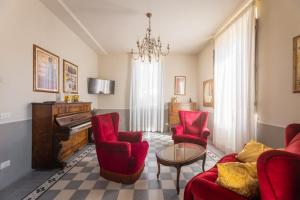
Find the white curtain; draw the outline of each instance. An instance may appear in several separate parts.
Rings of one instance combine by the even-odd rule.
[[[162,132],[163,132],[164,118],[163,77],[163,61],[151,61],[151,64],[147,61],[136,60],[132,59],[132,65],[130,97],[130,130],[135,131]]]
[[[215,145],[226,153],[236,152],[240,150],[246,142],[251,139],[255,139],[255,108],[254,104],[255,98],[255,25],[254,6],[249,6],[245,12],[222,33],[215,39],[215,67],[214,71],[215,89],[214,127],[214,135],[213,140]]]

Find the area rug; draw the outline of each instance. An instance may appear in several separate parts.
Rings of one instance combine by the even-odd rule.
[[[176,169],[172,167],[161,166],[161,171],[159,181],[156,177],[157,170],[156,153],[166,147],[173,144],[170,134],[147,133],[142,137],[149,142],[150,146],[149,151],[145,163],[145,168],[140,178],[135,184],[127,185],[109,181],[99,176],[99,167],[94,145],[88,146],[84,151],[68,163],[66,167],[51,177],[45,182],[25,197],[22,199],[27,200],[43,199],[48,200],[52,199],[61,200],[80,200],[85,199],[92,200],[96,199],[109,200],[146,200],[150,199],[161,200],[170,200],[183,199],[183,193],[186,183],[193,177],[202,171],[202,162],[201,160],[190,165],[182,167],[180,177],[180,194],[177,196],[176,189]],[[208,169],[212,167],[220,158],[208,148],[205,168]]]

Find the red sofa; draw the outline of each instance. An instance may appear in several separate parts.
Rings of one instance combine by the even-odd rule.
[[[111,113],[109,114],[97,115],[92,117],[92,128],[95,141],[97,155],[100,167],[100,175],[106,179],[127,184],[133,183],[138,179],[144,168],[144,162],[147,155],[148,150],[149,146],[148,142],[142,140],[142,132],[118,132],[119,117],[119,113]]]
[[[300,191],[299,193],[300,185],[300,124],[291,124],[286,129],[286,146],[284,150],[272,150],[264,152],[258,159],[257,164],[258,178],[260,190],[260,197],[257,199],[266,200],[296,200],[300,199]],[[217,167],[215,166],[209,170],[199,174],[191,179],[187,184],[185,188],[184,197],[185,200],[245,200],[246,198],[236,193],[218,185],[215,182],[218,175]],[[227,162],[239,162],[235,157],[236,154],[231,154],[224,157],[219,161],[220,163]]]
[[[207,146],[207,139],[210,134],[210,132],[208,128],[207,127],[208,116],[208,112],[194,111],[179,111],[180,125],[178,125],[171,129],[173,133],[172,139],[173,138],[175,144],[185,142],[197,144],[202,146],[205,147]]]

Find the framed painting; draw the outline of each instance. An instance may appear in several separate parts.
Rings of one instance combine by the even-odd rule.
[[[174,94],[177,95],[185,95],[186,93],[186,77],[184,76],[175,76],[175,81]]]
[[[33,45],[33,90],[35,91],[42,92],[59,93],[59,63],[60,57],[36,45]]]
[[[213,79],[205,81],[203,83],[203,106],[208,107],[213,107],[214,105],[214,83]]]
[[[293,92],[296,93],[300,93],[300,35],[293,39]]]
[[[63,61],[63,90],[65,93],[69,93],[78,94],[78,66],[68,61],[64,60]]]

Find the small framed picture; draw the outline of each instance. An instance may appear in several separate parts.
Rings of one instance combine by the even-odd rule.
[[[175,76],[175,81],[174,94],[177,95],[185,95],[186,93],[186,77],[184,76]]]
[[[64,60],[63,61],[63,90],[65,93],[69,93],[78,94],[78,66],[68,61]]]
[[[213,107],[214,105],[214,83],[213,79],[205,81],[203,83],[203,106],[208,107]]]
[[[293,92],[296,93],[300,93],[300,35],[293,39]]]
[[[59,93],[59,62],[60,58],[56,55],[36,45],[33,45],[33,90],[35,91],[42,92]]]

